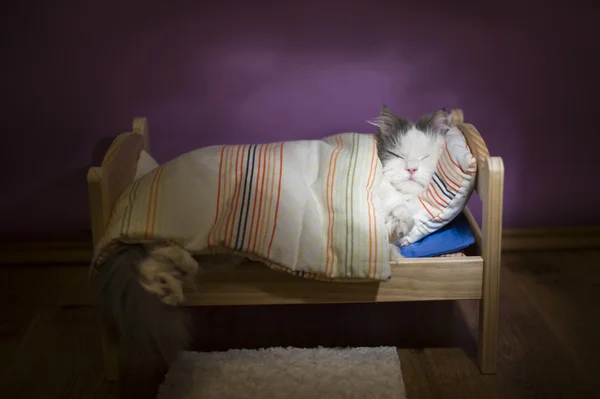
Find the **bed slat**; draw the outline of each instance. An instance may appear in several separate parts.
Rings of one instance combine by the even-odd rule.
[[[198,278],[196,291],[186,293],[186,306],[268,305],[272,304],[335,303],[384,302],[403,301],[481,299],[481,285],[483,269],[483,259],[479,256],[454,258],[433,258],[409,259],[392,265],[392,280],[384,283],[338,283],[314,281],[297,277],[284,272],[272,270],[261,264],[246,262],[228,271],[221,272],[217,271],[204,273]]]

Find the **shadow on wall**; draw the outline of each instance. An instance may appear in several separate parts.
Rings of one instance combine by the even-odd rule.
[[[307,1],[291,5],[237,1],[197,5],[156,2],[110,4],[64,3],[34,10],[27,6],[17,10],[6,36],[6,62],[0,67],[7,77],[5,131],[11,135],[11,145],[0,147],[0,167],[17,171],[7,177],[6,192],[0,200],[0,234],[18,231],[58,231],[73,227],[45,215],[62,213],[64,200],[70,202],[70,218],[80,229],[89,228],[85,177],[50,188],[53,181],[59,182],[101,158],[103,139],[129,130],[135,116],[148,116],[152,154],[162,163],[196,147],[214,144],[243,143],[316,138],[344,131],[372,132],[365,121],[377,115],[382,104],[412,119],[441,107],[462,107],[467,120],[480,129],[494,155],[503,156],[506,168],[505,227],[536,227],[600,223],[594,207],[589,163],[596,159],[593,144],[600,137],[589,128],[589,115],[593,115],[600,65],[590,58],[597,12],[585,4],[537,8],[534,14],[515,0],[496,5],[453,5],[439,1],[408,4],[396,1]],[[570,169],[550,160],[564,159],[564,143],[555,139],[568,127],[571,138],[591,144],[578,148],[578,156],[569,158]],[[581,188],[576,212],[570,207],[572,192],[566,188],[567,182]],[[22,198],[33,207],[26,213],[16,214],[11,210]],[[39,191],[48,194],[43,202],[33,200]],[[555,29],[558,17],[563,30]]]
[[[92,166],[101,166],[104,156],[107,152],[109,148],[116,136],[111,137],[105,137],[99,140],[94,147],[92,159]]]
[[[89,166],[79,168],[67,173],[35,191],[19,199],[12,204],[3,204],[3,212],[7,215],[13,215],[14,220],[20,217],[27,221],[34,215],[38,224],[47,228],[43,229],[36,229],[33,233],[29,224],[17,225],[9,232],[0,231],[0,241],[16,241],[25,240],[56,241],[73,239],[78,240],[90,236],[89,215],[85,215],[82,224],[82,215],[79,211],[83,202],[87,207],[88,195],[86,181]],[[97,166],[101,165],[104,155],[115,137],[105,137],[98,142],[94,148],[92,160],[92,165]]]
[[[84,201],[87,206],[87,188],[85,184],[88,167],[82,167],[65,174],[53,180],[29,194],[6,206],[3,205],[2,213],[10,216],[13,223],[11,231],[0,231],[0,241],[38,240],[43,241],[79,240],[91,235],[89,224],[82,223],[81,207],[80,202]],[[36,230],[31,229],[31,222],[35,222]],[[24,220],[24,224],[19,224],[18,219]],[[89,216],[85,219],[89,220]]]

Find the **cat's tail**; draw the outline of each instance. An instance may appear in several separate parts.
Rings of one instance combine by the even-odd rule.
[[[183,300],[182,275],[191,272],[182,269],[179,264],[188,263],[192,268],[191,273],[196,274],[197,265],[190,255],[178,248],[170,247],[163,247],[156,249],[141,245],[122,245],[116,249],[104,263],[96,275],[92,277],[92,287],[96,296],[96,304],[108,328],[117,334],[119,344],[125,351],[127,356],[132,356],[138,361],[167,364],[173,361],[178,352],[187,349],[191,341],[190,326],[190,315],[184,307],[178,306]]]

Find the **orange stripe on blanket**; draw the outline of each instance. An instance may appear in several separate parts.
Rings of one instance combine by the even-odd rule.
[[[339,148],[335,156],[334,163],[334,168],[332,176],[331,184],[330,188],[331,192],[331,196],[330,196],[332,212],[331,237],[331,249],[332,255],[331,272],[333,275],[333,266],[335,258],[334,244],[335,226],[335,217],[334,196],[335,192],[334,191],[335,177],[337,170],[337,162],[340,154],[344,147],[343,140],[338,135],[336,138],[339,143]]]
[[[222,215],[219,225],[218,236],[218,240],[222,243],[224,243],[227,231],[227,227],[229,222],[229,216],[231,209],[230,199],[232,196],[232,192],[234,188],[232,173],[234,169],[234,159],[233,155],[236,150],[236,146],[226,146],[225,157],[225,170],[223,174],[224,184],[223,208],[224,212]]]
[[[158,191],[160,184],[160,179],[164,170],[164,166],[160,166],[157,172],[158,178],[157,176],[156,184],[154,188],[154,195],[153,212],[151,230],[151,234],[153,234],[155,230],[156,217],[157,213],[158,203],[159,198]]]
[[[256,229],[252,248],[252,252],[256,252],[256,247],[259,242],[259,237],[263,236],[262,235],[262,229],[264,220],[261,217],[262,211],[265,206],[263,202],[263,195],[265,192],[265,181],[267,181],[267,190],[269,186],[268,177],[269,168],[267,165],[270,160],[267,156],[269,150],[270,144],[267,144],[263,153],[263,167],[261,181],[260,197],[259,202],[259,206]]]
[[[458,184],[452,180],[449,173],[444,161],[445,157],[442,157],[441,160],[438,165],[438,169],[443,176],[445,177],[445,181],[449,187],[453,192],[454,193],[458,192],[459,188],[460,188]]]
[[[329,275],[330,256],[330,252],[332,252],[331,267],[331,272],[333,272],[333,258],[334,254],[332,240],[333,242],[333,226],[334,220],[333,193],[334,179],[337,162],[337,157],[343,146],[343,144],[338,136],[335,136],[336,146],[331,152],[329,161],[327,178],[326,181],[326,197],[328,216],[327,241],[326,242],[326,256],[325,275]]]
[[[431,217],[433,219],[435,219],[436,218],[432,212],[423,201],[420,197],[419,200],[423,207],[428,213]]]
[[[207,241],[207,245],[209,249],[212,248],[211,237],[215,228],[217,224],[219,215],[220,207],[221,194],[222,184],[222,175],[223,157],[225,149],[225,146],[223,146],[220,152],[220,156],[218,172],[218,180],[217,195],[216,206],[215,217],[213,225],[211,229],[208,234]]]
[[[448,176],[452,181],[452,183],[459,187],[464,179],[465,178],[465,174],[461,171],[457,170],[452,164],[450,159],[447,158],[449,157],[444,157],[443,160],[444,162],[441,163]]]
[[[449,201],[446,200],[439,191],[440,189],[437,184],[435,184],[430,186],[432,189],[433,196],[441,202],[443,207],[447,207],[449,205]]]
[[[232,241],[235,222],[235,215],[237,212],[237,203],[236,199],[239,198],[239,193],[241,184],[242,164],[243,162],[240,162],[240,153],[245,146],[237,146],[237,150],[236,157],[234,175],[235,173],[235,182],[233,194],[231,201],[230,210],[227,219],[224,241],[225,241],[227,246],[230,246]],[[243,161],[244,154],[242,151],[242,161]]]
[[[281,186],[283,167],[283,148],[284,144],[283,141],[280,145],[279,158],[279,175],[278,184],[276,205],[274,219],[273,227],[270,241],[267,252],[269,260],[270,259],[271,249],[273,242],[276,230],[277,224],[277,220],[279,208],[281,193]]]
[[[371,207],[372,203],[369,199],[369,190],[371,186],[371,181],[374,177],[373,170],[373,164],[375,160],[373,156],[373,150],[371,150],[371,161],[369,167],[369,176],[367,180],[367,184],[365,188],[367,200],[367,212],[369,223],[369,259],[367,273],[367,277],[371,277],[371,273],[373,254],[373,216],[371,212]],[[373,145],[375,145],[375,141],[373,141]]]
[[[232,209],[232,204],[231,200],[234,194],[236,186],[235,183],[236,173],[235,158],[237,154],[237,150],[239,150],[239,146],[230,146],[229,150],[228,159],[228,167],[225,176],[227,187],[227,195],[224,199],[223,205],[225,210],[227,208],[227,219],[222,220],[226,223],[221,223],[220,239],[224,244],[226,238],[229,221],[229,215]]]
[[[453,164],[457,167],[460,172],[462,172],[462,168],[461,167],[452,157],[452,156],[449,151],[448,145],[446,142],[445,149],[446,153],[447,153],[449,158]]]
[[[330,215],[331,209],[330,211],[329,194],[329,184],[332,168],[333,156],[335,149],[330,153],[329,163],[328,164],[327,175],[325,183],[326,197],[326,201],[328,217],[327,235],[326,246],[326,253],[325,274],[329,273],[328,272],[329,262],[329,244],[330,236],[329,238],[330,224],[331,220]],[[337,142],[336,147],[337,149]]]
[[[442,160],[446,167],[446,171],[451,178],[455,180],[454,183],[458,185],[460,184],[455,181],[461,182],[464,178],[464,173],[460,167],[456,163],[452,158],[450,153],[448,152],[448,148],[446,144],[446,150],[443,154]]]
[[[469,174],[475,174],[477,170],[477,167],[476,158],[473,156],[472,155],[469,163],[469,167],[467,169],[466,173]]]
[[[369,213],[369,257],[368,276],[372,278],[377,272],[377,260],[378,256],[377,237],[377,219],[374,204],[372,198],[372,190],[377,172],[378,167],[376,145],[375,139],[373,139],[373,144],[369,177],[370,181],[367,186],[367,198]],[[371,267],[373,264],[373,273],[371,273]],[[372,257],[372,254],[373,245],[374,247],[374,253]],[[373,232],[371,232],[371,225],[373,225]],[[371,210],[372,212],[372,220],[371,217]]]
[[[440,208],[435,210],[439,212],[444,208],[445,205],[436,197],[434,193],[435,191],[430,185],[427,192],[427,195],[430,201],[428,202],[437,204]]]
[[[268,199],[268,207],[266,223],[264,226],[265,228],[263,233],[261,245],[262,245],[262,253],[266,255],[267,247],[266,249],[267,241],[267,236],[271,219],[272,213],[271,213],[274,195],[274,190],[275,186],[274,182],[275,178],[275,167],[270,164],[275,161],[272,159],[275,155],[275,143],[272,148],[271,155],[269,159],[270,177],[269,186],[270,184],[270,194],[267,199]]]
[[[153,189],[154,185],[157,178],[158,172],[160,168],[155,171],[151,182],[149,195],[147,209],[146,223],[145,230],[145,238],[148,239],[151,222],[152,209],[153,197],[152,199]]]
[[[241,160],[238,171],[239,171],[239,181],[238,188],[236,196],[232,222],[228,245],[231,246],[233,241],[236,224],[236,220],[238,219],[238,211],[240,212],[242,211],[238,205],[239,205],[240,198],[243,194],[242,185],[243,187],[244,171],[244,165],[246,162],[246,156],[249,157],[249,153],[247,153],[246,149],[249,145],[242,145],[242,155]]]

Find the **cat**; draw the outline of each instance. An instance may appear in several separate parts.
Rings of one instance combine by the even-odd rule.
[[[192,328],[190,311],[184,305],[184,288],[195,289],[194,284],[196,277],[203,272],[212,270],[228,271],[236,268],[247,259],[237,254],[222,254],[193,256],[186,250],[178,246],[166,244],[127,244],[123,243],[115,247],[91,280],[91,285],[96,299],[95,305],[103,319],[104,327],[117,335],[118,342],[125,356],[138,362],[159,366],[169,365],[180,351],[189,349],[192,341]]]
[[[179,351],[187,349],[191,341],[189,313],[181,305],[184,299],[184,287],[197,272],[199,268],[198,262],[184,249],[169,245],[122,244],[117,247],[105,261],[91,281],[94,294],[96,298],[95,304],[102,317],[105,330],[116,333],[119,344],[125,356],[142,362],[161,366],[172,362]]]
[[[166,244],[121,244],[111,253],[91,281],[96,299],[95,303],[103,318],[105,329],[116,332],[119,343],[125,355],[147,363],[169,365],[179,352],[190,348],[192,328],[189,311],[184,306],[184,287],[191,285],[202,263],[202,269],[235,267],[244,258],[233,255],[212,255],[194,258],[183,248]],[[430,116],[424,116],[415,125],[407,119],[395,116],[385,105],[379,117],[369,122],[379,128],[376,137],[378,154],[383,166],[382,180],[377,190],[385,213],[390,245],[390,260],[401,257],[398,247],[392,243],[410,231],[414,223],[411,217],[417,196],[426,188],[436,167],[444,141],[444,132],[450,122],[450,115],[442,110]]]
[[[385,223],[388,234],[390,260],[399,260],[402,256],[399,249],[394,243],[408,234],[414,226],[413,216],[419,203],[419,197],[427,188],[436,169],[439,158],[443,150],[445,142],[445,134],[448,130],[452,122],[451,114],[442,109],[432,114],[424,115],[414,124],[406,118],[396,116],[388,107],[384,105],[378,118],[367,122],[379,128],[375,135],[379,160],[382,162],[383,169],[381,182],[377,188],[377,194],[380,199],[385,217]]]

